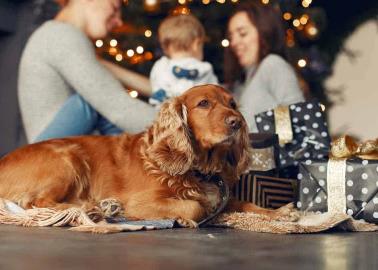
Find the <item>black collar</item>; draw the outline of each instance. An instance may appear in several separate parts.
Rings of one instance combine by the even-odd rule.
[[[207,175],[203,174],[198,171],[195,172],[195,173],[197,177],[198,177],[206,181],[215,183],[219,188],[221,198],[221,202],[218,208],[212,213],[204,219],[202,221],[198,222],[198,226],[201,227],[205,227],[207,223],[217,216],[219,214],[224,210],[229,200],[230,194],[230,192],[228,184],[218,175]]]

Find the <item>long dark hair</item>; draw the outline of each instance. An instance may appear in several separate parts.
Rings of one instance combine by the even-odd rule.
[[[252,1],[254,2],[245,3],[238,5],[230,17],[229,20],[239,12],[245,12],[253,25],[255,26],[258,32],[259,36],[258,63],[268,55],[272,53],[277,54],[286,59],[285,33],[283,27],[281,16],[277,9],[271,5],[264,5],[258,2]],[[244,80],[244,70],[240,65],[236,57],[229,46],[225,49],[224,60],[224,76],[225,82],[228,87],[232,87],[236,81],[240,81]]]

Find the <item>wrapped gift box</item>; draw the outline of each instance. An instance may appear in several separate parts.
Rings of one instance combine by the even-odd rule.
[[[279,161],[279,154],[278,137],[276,134],[264,133],[253,133],[249,135],[252,149],[251,154],[251,162],[249,172],[241,176],[240,180],[233,190],[233,194],[238,200],[251,202],[262,207],[271,208],[277,208],[290,202],[294,201],[296,180],[280,178],[277,177],[278,170],[277,165]]]
[[[378,223],[378,160],[366,160],[358,158],[350,158],[340,162],[336,168],[332,165],[325,159],[321,160],[307,160],[300,163],[299,168],[298,180],[299,186],[298,190],[299,194],[299,200],[296,206],[301,210],[326,212],[336,207],[342,207],[346,213],[357,219],[362,219],[369,222]],[[333,183],[335,178],[338,183]]]
[[[280,144],[280,167],[283,168],[291,166],[297,166],[298,161],[306,159],[319,159],[327,156],[330,143],[330,139],[327,124],[319,102],[314,101],[310,102],[303,102],[281,107],[261,113],[255,116],[257,127],[260,132],[278,133]]]
[[[271,208],[275,209],[287,204],[296,200],[296,188],[297,180],[274,177],[266,175],[259,175],[251,172],[242,176],[239,182],[234,188],[234,192],[235,196],[238,200],[251,202],[259,206],[266,208]]]

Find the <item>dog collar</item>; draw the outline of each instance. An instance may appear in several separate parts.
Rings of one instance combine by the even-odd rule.
[[[212,175],[214,176],[208,175],[204,175],[198,172],[197,173],[201,178],[207,181],[215,183],[218,186],[221,198],[221,202],[216,210],[204,219],[202,221],[198,222],[198,226],[201,227],[205,227],[207,223],[217,216],[219,214],[224,210],[229,200],[230,194],[229,186],[225,182],[219,175]]]

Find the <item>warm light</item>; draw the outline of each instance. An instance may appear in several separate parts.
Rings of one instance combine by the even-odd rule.
[[[296,42],[292,39],[289,39],[289,41],[288,39],[286,43],[288,47],[294,47],[295,43]]]
[[[307,29],[308,34],[312,36],[316,36],[318,33],[318,29],[314,26],[309,26]]]
[[[236,3],[239,1],[237,0],[231,0],[231,2]]]
[[[225,3],[225,0],[216,0],[218,3],[223,4]]]
[[[118,52],[118,50],[116,48],[112,47],[110,48],[109,49],[109,54],[113,56],[117,54]]]
[[[202,0],[202,3],[206,5],[210,3],[210,0]]]
[[[100,48],[101,47],[103,46],[103,41],[101,40],[97,40],[95,43],[96,47]]]
[[[116,47],[118,43],[117,40],[113,39],[109,41],[111,42],[109,43],[111,47]]]
[[[229,45],[229,40],[227,39],[223,39],[221,43],[222,46],[224,47],[228,47]]]
[[[298,66],[302,68],[306,66],[307,64],[306,60],[302,59],[298,60]]]
[[[153,54],[150,52],[145,52],[144,56],[145,60],[152,60],[153,58]]]
[[[126,53],[128,57],[130,57],[134,56],[135,52],[134,54],[134,50],[130,49],[129,50],[128,49]]]
[[[293,24],[295,27],[299,27],[300,25],[300,21],[298,19],[294,19],[296,20],[293,20]]]
[[[186,3],[186,0],[178,0],[178,3],[182,5]]]
[[[312,2],[312,0],[303,0],[302,2],[302,6],[306,8],[309,7]]]
[[[144,52],[144,48],[142,46],[138,46],[136,49],[136,51],[138,54],[142,54]]]
[[[129,95],[133,98],[137,98],[138,96],[138,92],[134,90],[133,90],[129,92]]]
[[[157,4],[157,0],[145,0],[145,5],[149,6],[153,6]]]
[[[286,12],[283,14],[283,18],[286,20],[290,20],[292,18],[292,14],[288,12]]]
[[[150,30],[145,30],[144,35],[147,37],[151,37],[152,35],[152,31]]]
[[[262,0],[260,1],[264,4],[269,4],[269,0]]]
[[[306,15],[302,15],[300,19],[300,23],[303,25],[304,25],[308,22],[309,18],[308,15],[304,14]]]
[[[118,53],[115,57],[116,61],[120,62],[121,60],[122,62],[123,58],[122,54]]]

